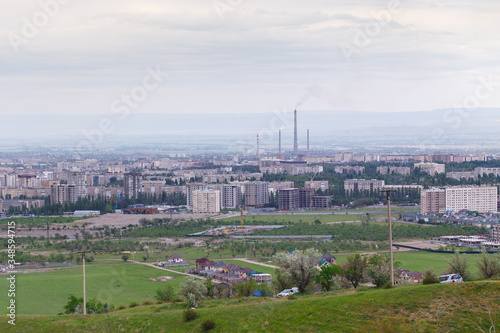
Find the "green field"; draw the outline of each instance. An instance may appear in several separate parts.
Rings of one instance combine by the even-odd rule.
[[[200,309],[196,310],[200,318],[185,323],[181,317],[186,305],[155,305],[123,310],[106,315],[78,316],[22,316],[17,318],[16,330],[24,332],[185,332],[201,332],[200,323],[208,318],[215,322],[214,332],[489,332],[493,332],[492,326],[500,327],[500,310],[498,306],[500,297],[500,283],[482,282],[481,283],[441,284],[425,286],[421,285],[408,286],[391,289],[358,288],[358,290],[325,293],[314,295],[298,296],[295,300],[266,298],[218,299],[205,301]],[[0,330],[9,331],[7,320],[1,320]]]
[[[130,263],[121,263],[116,265],[94,266],[90,265],[86,267],[87,298],[96,298],[104,302],[118,306],[123,305],[127,306],[132,302],[142,303],[147,300],[154,301],[155,291],[162,286],[171,285],[177,290],[186,277],[176,274],[174,280],[166,282],[156,282],[148,281],[148,278],[156,278],[162,276],[172,276],[172,273],[141,265]],[[68,295],[73,294],[82,297],[82,266],[77,267],[58,269],[44,273],[27,273],[17,274],[16,297],[18,308],[18,314],[41,314],[45,315],[63,312],[63,307],[67,302]],[[0,307],[7,306],[7,293],[1,292],[0,297]],[[7,290],[7,280],[3,278],[0,281],[0,290]]]
[[[302,223],[313,223],[317,220],[321,221],[321,223],[337,222],[352,221],[360,221],[363,214],[344,214],[335,212],[334,214],[299,214],[301,213],[282,215],[252,215],[244,216],[244,224],[247,225],[255,224],[256,225],[261,223],[266,224],[274,224],[279,225],[279,224]],[[232,217],[218,220],[222,224],[231,224],[240,225],[240,217]],[[372,218],[385,217],[388,215],[380,214],[370,215]]]

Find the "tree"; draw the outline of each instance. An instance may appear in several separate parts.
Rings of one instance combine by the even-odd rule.
[[[368,263],[369,264],[368,271],[368,276],[372,279],[374,284],[378,287],[381,287],[387,284],[390,280],[390,257],[387,255],[384,256],[380,255],[374,255],[369,258]]]
[[[125,254],[123,256],[122,254],[122,259],[124,262],[128,262],[127,261],[129,258],[129,256]]]
[[[88,314],[93,314],[106,313],[114,310],[114,305],[108,306],[107,302],[103,304],[103,303],[94,298],[86,301],[86,309]],[[64,307],[66,314],[83,314],[83,297],[79,298],[72,294],[70,294],[68,298],[69,299],[68,303]]]
[[[320,285],[324,291],[330,291],[332,286],[334,282],[334,277],[339,276],[337,275],[342,275],[343,270],[342,269],[339,265],[331,264],[327,264],[329,265],[325,265],[321,266],[317,276],[316,277],[316,283]]]
[[[314,279],[317,270],[316,268],[321,254],[315,249],[308,249],[304,251],[297,250],[292,253],[281,252],[276,254],[274,257],[274,261],[278,263],[278,265],[282,271],[282,274],[286,276],[294,285],[298,287],[300,293],[304,293],[309,285]]]
[[[358,254],[347,257],[347,263],[344,269],[344,275],[348,281],[352,284],[356,289],[360,282],[364,279],[366,270],[368,265],[368,258],[362,256]]]
[[[205,283],[192,277],[189,277],[185,279],[184,283],[181,287],[180,294],[184,296],[188,303],[188,307],[193,308],[198,307],[201,301],[205,299],[207,293],[207,289]]]
[[[469,268],[469,259],[466,255],[462,254],[457,250],[453,256],[450,260],[446,259],[445,260],[448,264],[447,272],[450,274],[455,273],[459,274],[465,282],[466,281],[471,279],[471,274]]]
[[[163,289],[157,289],[155,299],[162,302],[166,302],[170,301],[174,298],[175,294],[173,287],[169,285]]]
[[[500,259],[497,255],[493,255],[488,254],[484,249],[481,254],[481,257],[477,260],[476,264],[482,277],[485,278],[490,278],[500,274]]]
[[[209,297],[213,297],[214,295],[215,284],[212,282],[212,278],[208,278],[205,280],[205,284],[207,291],[206,296]]]
[[[240,284],[236,285],[236,291],[238,295],[242,297],[246,297],[251,296],[253,292],[257,291],[257,284],[252,280],[248,280],[242,284]]]

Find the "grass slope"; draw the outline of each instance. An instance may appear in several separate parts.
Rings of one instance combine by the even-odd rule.
[[[156,305],[124,310],[108,315],[96,315],[85,318],[81,316],[21,316],[17,318],[16,331],[23,332],[172,332],[200,332],[200,322],[209,318],[216,322],[215,332],[466,332],[488,331],[493,322],[498,328],[500,324],[500,284],[492,282],[422,286],[418,285],[386,290],[364,289],[356,291],[323,294],[299,297],[295,300],[281,299],[261,299],[253,298],[205,301],[203,307],[197,310],[201,317],[187,324],[182,321],[182,304]],[[6,330],[10,327],[4,319],[0,324],[0,330]]]

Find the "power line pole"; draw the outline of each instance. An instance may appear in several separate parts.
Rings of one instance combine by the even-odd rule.
[[[85,263],[86,259],[85,256],[86,252],[82,251],[84,252],[79,252],[82,254],[83,270],[83,314],[85,315],[87,314],[86,303],[86,286],[85,267]]]
[[[393,241],[392,231],[391,210],[391,203],[390,194],[391,192],[395,192],[395,190],[389,189],[383,189],[379,191],[382,192],[386,193],[387,204],[388,210],[388,214],[389,236],[389,241],[390,263],[390,273],[391,285],[394,286],[394,271],[393,256],[392,239]]]

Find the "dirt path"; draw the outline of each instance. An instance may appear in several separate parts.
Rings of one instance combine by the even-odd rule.
[[[236,260],[245,262],[253,264],[260,265],[266,267],[277,269],[279,267],[277,266],[268,264],[255,261],[247,259],[248,258],[229,258],[225,259],[220,259],[221,261],[228,260]]]
[[[207,278],[193,274],[185,273],[180,272],[168,269],[161,267],[156,266],[155,264],[149,263],[145,263],[132,260],[128,260],[129,262],[133,262],[133,263],[147,266],[152,267],[157,269],[166,271],[177,274],[188,276],[203,280],[207,280],[205,279]],[[214,282],[219,283],[219,281],[213,280]]]

